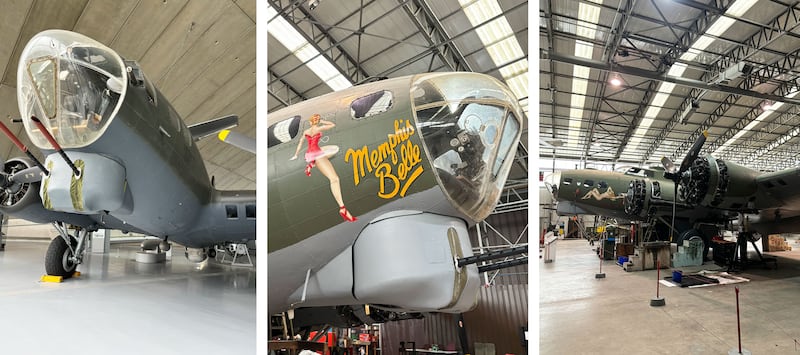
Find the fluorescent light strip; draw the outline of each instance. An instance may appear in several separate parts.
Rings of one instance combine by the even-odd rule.
[[[343,76],[328,59],[323,56],[287,21],[274,10],[271,6],[267,4],[265,9],[267,18],[274,19],[268,23],[268,32],[292,53],[334,91],[345,89],[353,86],[349,79]]]

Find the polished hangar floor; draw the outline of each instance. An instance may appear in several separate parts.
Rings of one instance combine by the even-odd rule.
[[[47,241],[16,241],[8,240],[5,251],[0,252],[0,345],[3,353],[22,354],[254,354],[256,347],[256,268],[224,265],[214,262],[202,263],[200,268],[183,257],[183,248],[175,246],[172,259],[163,264],[143,264],[135,262],[136,244],[112,244],[108,254],[87,254],[87,261],[78,268],[82,275],[59,284],[38,282],[44,271],[43,259],[48,245]]]
[[[586,240],[558,240],[554,263],[545,263],[539,258],[540,294],[540,354],[725,354],[734,349],[738,349],[735,293],[734,286],[738,286],[741,312],[742,346],[754,354],[776,354],[795,353],[800,346],[800,244],[790,243],[794,250],[767,254],[777,257],[777,270],[770,270],[754,267],[735,275],[750,279],[750,282],[699,288],[661,287],[659,292],[665,299],[666,305],[662,307],[650,307],[650,301],[656,294],[656,271],[626,272],[612,261],[605,261],[603,267],[606,279],[594,279],[601,263]],[[684,272],[721,269],[708,261],[703,267],[681,268]],[[671,269],[662,269],[661,277],[671,276]],[[751,247],[750,258],[757,258]]]

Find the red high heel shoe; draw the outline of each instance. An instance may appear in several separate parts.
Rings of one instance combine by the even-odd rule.
[[[346,221],[350,222],[354,222],[358,219],[349,213],[345,207],[346,206],[341,206],[339,210],[339,213],[342,218]]]
[[[305,172],[306,176],[310,176],[311,175],[311,171],[314,165],[313,163],[308,163],[306,167],[305,168]]]

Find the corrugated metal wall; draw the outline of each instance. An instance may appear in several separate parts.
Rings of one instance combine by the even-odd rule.
[[[528,325],[528,265],[522,265],[500,270],[492,286],[481,288],[477,308],[463,315],[469,346],[468,353],[475,354],[474,342],[493,343],[497,354],[527,354],[522,344],[522,327]],[[382,350],[384,355],[399,355],[399,341],[416,341],[417,347],[422,349],[436,343],[443,349],[450,348],[461,351],[458,339],[456,316],[448,314],[428,314],[424,319],[390,322],[383,325],[382,330],[383,343]],[[528,232],[525,228],[528,224],[527,211],[518,211],[489,216],[486,221],[498,232],[488,229],[480,231],[485,245],[497,246],[506,243],[497,232],[513,243],[521,233],[520,243],[528,243]],[[471,228],[471,240],[474,246],[478,247],[476,228]]]
[[[471,348],[470,352],[474,354],[474,342],[494,343],[497,354],[527,354],[522,344],[522,327],[528,325],[528,284],[517,284],[515,285],[496,285],[484,288],[481,291],[479,304],[477,308],[470,312],[464,313],[464,320],[467,331],[467,337]]]
[[[382,355],[399,355],[400,341],[408,342],[412,341],[416,342],[417,348],[422,348],[423,344],[429,343],[428,333],[426,329],[427,316],[426,319],[415,319],[384,323],[381,328],[381,338],[382,336],[381,351]]]

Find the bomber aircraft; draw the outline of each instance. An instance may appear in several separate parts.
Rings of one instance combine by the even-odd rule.
[[[553,183],[548,186],[557,202],[557,213],[561,215],[592,214],[607,216],[633,221],[643,221],[654,217],[660,218],[668,225],[672,224],[669,218],[675,216],[673,243],[699,236],[703,240],[707,254],[710,238],[719,232],[716,226],[729,225],[735,221],[748,233],[758,233],[762,235],[800,231],[800,195],[795,187],[800,181],[800,168],[764,173],[708,155],[698,156],[707,135],[704,131],[678,168],[667,159],[661,159],[665,168],[632,168],[623,173],[593,170],[564,170],[549,177]]]
[[[476,305],[480,283],[478,266],[462,262],[473,254],[467,227],[486,218],[495,207],[512,165],[523,125],[523,114],[513,93],[497,79],[482,74],[458,72],[454,73],[429,73],[371,82],[294,104],[268,115],[268,312],[275,314],[291,310],[297,324],[359,324],[352,311],[367,307],[396,314],[433,311],[452,313],[466,312]]]
[[[209,179],[195,140],[237,125],[237,116],[229,116],[188,127],[135,61],[125,60],[114,51],[97,41],[77,33],[61,30],[47,30],[36,35],[28,42],[19,59],[17,92],[19,109],[25,133],[46,159],[40,163],[2,122],[0,127],[27,156],[6,160],[0,173],[0,210],[10,216],[41,223],[53,223],[60,234],[51,243],[46,254],[45,267],[48,274],[70,278],[81,261],[86,247],[88,233],[100,229],[114,229],[146,234],[187,246],[187,259],[196,262],[205,260],[210,246],[255,239],[255,191],[217,191]]]

